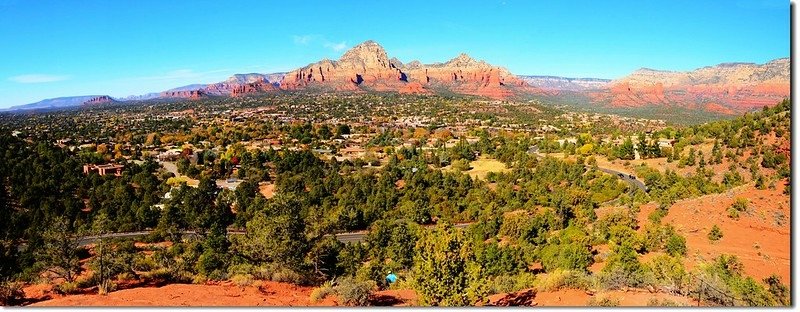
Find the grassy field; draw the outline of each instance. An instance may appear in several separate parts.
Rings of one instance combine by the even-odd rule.
[[[485,179],[488,172],[505,172],[509,171],[509,170],[504,163],[494,159],[484,158],[482,157],[470,163],[471,169],[465,172],[471,176],[471,177],[481,179]]]

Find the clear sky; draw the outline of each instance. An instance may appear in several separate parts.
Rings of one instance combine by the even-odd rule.
[[[416,59],[425,63],[448,60],[463,52],[521,74],[581,77],[618,78],[640,67],[670,70],[687,70],[723,62],[748,62],[763,63],[776,58],[788,57],[790,52],[789,2],[780,0],[684,1],[567,1],[499,0],[471,1],[211,1],[89,0],[67,1],[0,0],[0,108],[61,96],[101,94],[124,96],[154,92],[189,84],[222,81],[234,73],[287,71],[324,58],[336,59],[348,48],[370,38],[382,44],[390,55],[406,62]]]

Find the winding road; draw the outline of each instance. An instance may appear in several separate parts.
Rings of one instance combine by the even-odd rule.
[[[644,183],[631,174],[623,172],[608,168],[598,166],[597,169],[606,173],[614,175],[621,179],[633,187],[637,188],[647,193],[647,188]],[[539,153],[538,146],[533,145],[528,149],[528,153],[541,158],[546,157]],[[590,166],[586,165],[587,168],[593,168]]]

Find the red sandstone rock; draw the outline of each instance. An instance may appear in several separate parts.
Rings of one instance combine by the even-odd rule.
[[[109,96],[98,96],[100,97],[95,97],[83,103],[85,105],[98,105],[115,102],[115,100]]]
[[[457,93],[503,98],[513,95],[516,89],[531,89],[527,84],[503,68],[493,66],[481,61],[476,61],[464,53],[445,63],[424,65],[416,60],[404,65],[396,59],[390,59],[384,49],[378,44],[372,41],[367,41],[349,50],[338,61],[324,60],[290,72],[281,80],[280,87],[287,90],[297,90],[309,88],[321,88],[339,91],[352,91],[366,89],[377,91],[390,91],[406,93],[430,93],[429,85],[433,84]]]
[[[790,95],[789,70],[789,59],[776,59],[763,65],[747,63],[731,63],[701,68],[690,72],[677,72],[640,69],[625,77],[612,81],[605,90],[588,93],[593,100],[606,103],[614,107],[638,107],[652,105],[670,105],[687,108],[703,107],[707,110],[727,114],[755,109],[770,105],[774,105]]]

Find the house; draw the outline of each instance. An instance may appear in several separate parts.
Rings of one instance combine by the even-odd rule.
[[[179,150],[170,150],[159,154],[157,157],[159,161],[175,161],[180,158],[181,155]]]
[[[559,143],[558,144],[563,146],[565,143],[576,144],[578,140],[576,139],[578,138],[571,137],[570,138],[555,140]]]
[[[360,157],[364,155],[365,153],[365,149],[359,146],[349,146],[345,148],[344,148],[339,151],[340,152],[342,156],[349,157]]]
[[[121,176],[122,170],[124,169],[124,165],[114,164],[105,164],[101,165],[83,165],[84,174],[88,174],[93,171],[96,171],[99,175],[104,176],[108,174],[112,174],[116,176]]]
[[[675,140],[661,138],[661,139],[658,140],[658,145],[660,148],[667,147],[672,147],[675,142]]]

